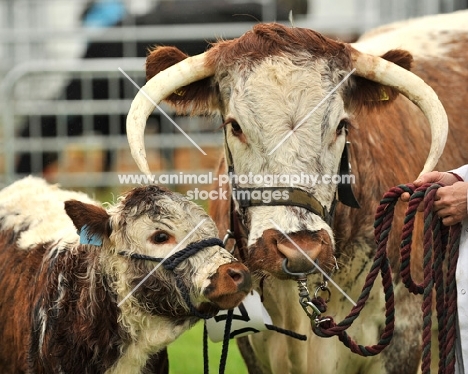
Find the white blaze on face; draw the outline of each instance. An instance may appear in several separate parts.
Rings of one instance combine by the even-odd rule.
[[[256,66],[246,78],[242,76],[228,76],[221,79],[220,87],[226,109],[225,119],[233,119],[239,124],[243,132],[242,137],[233,135],[229,123],[226,129],[227,139],[234,162],[234,168],[237,175],[282,175],[299,176],[305,173],[317,179],[316,185],[300,183],[293,185],[312,193],[329,210],[334,197],[337,185],[332,183],[323,183],[322,176],[336,175],[345,142],[345,133],[337,134],[337,128],[341,120],[347,118],[343,102],[338,90],[320,105],[322,100],[340,81],[347,72],[332,73],[322,60],[310,61],[305,57],[299,56],[293,61],[289,58],[275,57],[266,59]],[[249,245],[256,241],[266,229],[273,228],[270,218],[287,232],[306,230],[314,231],[325,229],[332,236],[331,230],[321,218],[302,209],[282,206],[269,207],[264,206],[248,208],[248,220],[253,223],[250,229]],[[254,187],[248,183],[239,183],[238,187]],[[270,155],[268,154],[281,142],[283,143]],[[286,186],[283,182],[278,186]]]

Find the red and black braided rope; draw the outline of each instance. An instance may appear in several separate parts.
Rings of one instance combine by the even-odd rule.
[[[430,373],[433,293],[434,287],[436,294],[436,308],[439,331],[438,337],[439,347],[439,373],[453,373],[455,362],[455,345],[457,309],[455,276],[461,228],[460,224],[449,227],[444,226],[433,210],[434,196],[440,184],[427,184],[417,188],[412,184],[395,186],[383,196],[375,215],[374,232],[377,248],[373,263],[355,307],[351,311],[340,323],[336,324],[331,317],[325,317],[319,325],[313,324],[313,330],[318,336],[325,337],[337,336],[352,352],[365,356],[376,355],[389,345],[393,336],[395,315],[394,295],[390,263],[387,254],[387,244],[393,221],[395,205],[404,192],[408,192],[411,196],[405,216],[400,245],[400,274],[403,282],[410,292],[423,295],[422,311],[423,315],[423,338],[422,373]],[[377,344],[370,346],[363,346],[356,343],[346,332],[359,315],[365,305],[379,272],[381,276],[385,297],[386,320],[384,329]],[[414,226],[417,207],[424,202],[423,282],[419,284],[414,282],[411,272],[411,252]],[[447,270],[444,274],[444,265]]]

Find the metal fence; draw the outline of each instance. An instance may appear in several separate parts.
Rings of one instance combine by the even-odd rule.
[[[205,48],[208,42],[219,37],[228,38],[237,37],[252,27],[256,21],[247,17],[238,22],[220,23],[213,19],[207,19],[212,23],[180,24],[144,24],[136,20],[145,18],[145,12],[159,2],[147,0],[133,1],[125,4],[140,4],[139,15],[124,19],[120,26],[103,28],[85,27],[76,20],[86,1],[66,2],[58,0],[0,0],[0,185],[7,184],[27,173],[42,175],[67,187],[85,188],[93,192],[95,188],[120,186],[118,174],[138,172],[130,154],[124,130],[125,116],[138,89],[122,75],[122,70],[139,85],[144,85],[144,54],[147,47],[156,43],[183,45],[188,51]],[[453,11],[467,6],[467,0],[341,0],[332,2],[323,0],[284,0],[308,10],[303,14],[295,14],[294,21],[295,25],[313,28],[327,34],[352,39],[368,29],[394,20],[433,13]],[[146,138],[150,167],[157,173],[204,173],[212,170],[219,159],[222,134],[217,129],[219,122],[204,118],[173,117],[175,121],[207,153],[206,157],[162,114],[156,112],[149,121]],[[270,22],[282,13],[277,0],[250,1],[261,8],[255,8],[259,19]],[[119,46],[118,57],[113,49],[106,55],[106,45]],[[187,7],[198,2],[184,0]],[[169,108],[162,108],[170,114]]]
[[[1,83],[2,103],[1,122],[7,124],[3,128],[0,157],[4,168],[1,183],[8,183],[22,176],[18,168],[22,161],[30,164],[32,174],[41,174],[49,180],[67,187],[85,188],[91,191],[96,187],[115,187],[122,184],[118,176],[122,174],[137,174],[138,170],[130,155],[127,139],[124,132],[125,118],[137,89],[123,74],[128,75],[139,87],[144,84],[144,59],[134,58],[115,59],[72,60],[59,62],[37,61],[20,65],[8,73]],[[157,175],[173,173],[207,173],[213,170],[220,155],[221,136],[214,119],[199,117],[191,118],[174,116],[169,107],[161,105],[164,114],[158,110],[150,117],[147,127],[146,143],[148,147],[148,159],[151,169]],[[60,95],[53,99],[38,99],[36,93],[42,85],[53,84],[56,79],[79,82],[82,100],[68,100]],[[93,99],[93,86],[97,80],[106,84],[107,98]],[[174,127],[171,119],[176,122],[207,155],[203,155],[185,136]],[[50,126],[54,126],[54,131],[50,133]],[[128,188],[124,182],[123,189]]]

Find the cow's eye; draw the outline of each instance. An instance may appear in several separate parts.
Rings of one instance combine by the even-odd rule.
[[[231,123],[231,127],[232,133],[234,136],[240,136],[242,133],[243,132],[241,127],[240,126],[236,121],[232,121]]]
[[[336,130],[336,135],[338,136],[344,133],[346,134],[348,133],[348,129],[349,121],[345,119],[344,119],[342,120],[341,120]]]
[[[151,239],[153,243],[160,244],[167,242],[170,238],[170,235],[164,231],[156,231],[158,232],[154,233]]]

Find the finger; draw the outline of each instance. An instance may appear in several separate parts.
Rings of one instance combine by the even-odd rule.
[[[452,216],[448,216],[442,219],[442,223],[446,226],[451,226],[461,221],[456,218],[457,217]]]
[[[404,192],[400,197],[400,199],[404,202],[408,202],[410,198],[410,194],[406,192]]]
[[[446,226],[450,226],[452,225],[451,221],[451,217],[450,216],[442,218],[442,224]]]
[[[433,207],[433,211],[437,212],[446,207],[446,205],[439,200],[438,201],[434,201]]]
[[[452,216],[452,211],[451,213],[450,208],[446,207],[439,208],[441,209],[435,211],[438,216],[443,219],[444,218],[451,216]]]

